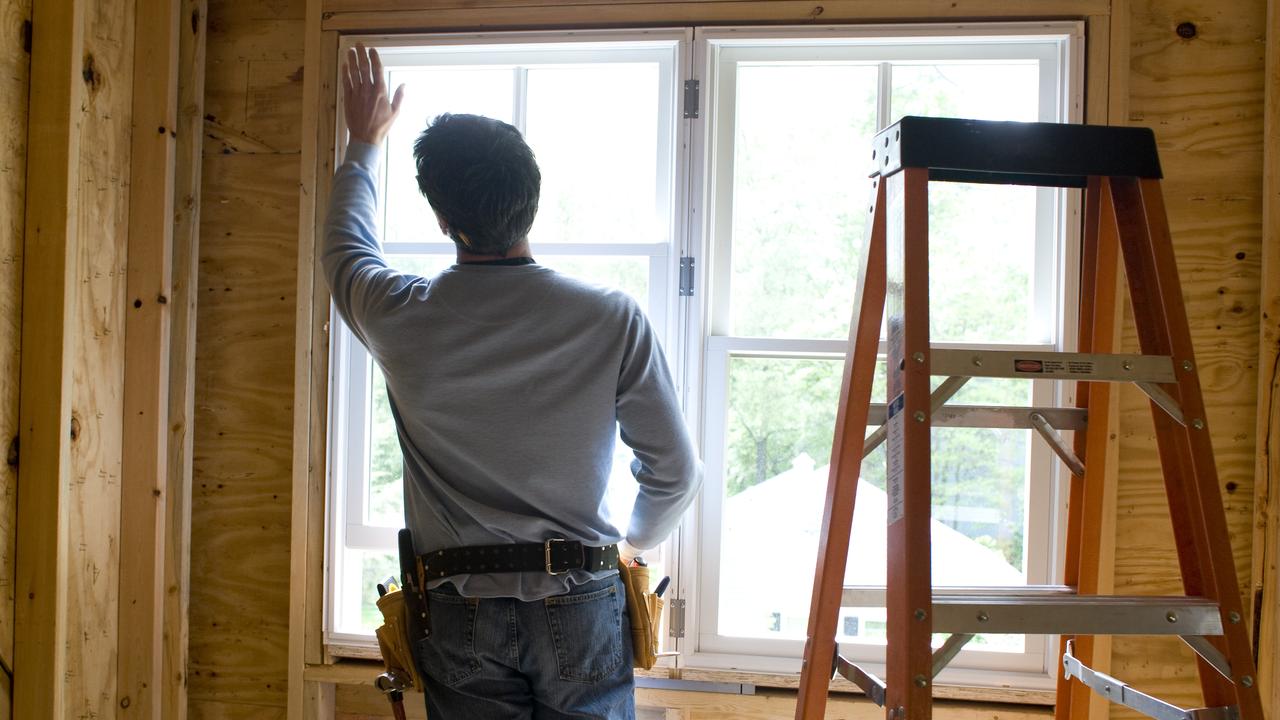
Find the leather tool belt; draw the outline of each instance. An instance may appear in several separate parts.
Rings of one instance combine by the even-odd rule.
[[[418,556],[424,582],[461,574],[543,571],[550,575],[561,575],[577,568],[591,572],[618,567],[619,556],[616,544],[601,547],[584,545],[580,541],[553,538],[541,543],[527,543],[461,547],[439,550]]]

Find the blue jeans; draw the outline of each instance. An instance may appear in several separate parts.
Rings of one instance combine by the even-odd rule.
[[[427,593],[432,635],[415,646],[416,662],[424,679],[428,718],[432,720],[480,720],[596,718],[607,720],[635,720],[631,640],[626,611],[625,589],[617,574],[575,587],[566,594],[531,602],[507,598],[463,598],[447,583]]]

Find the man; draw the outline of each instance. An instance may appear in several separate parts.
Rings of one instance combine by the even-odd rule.
[[[657,338],[636,303],[624,294],[574,281],[534,262],[526,239],[537,209],[540,175],[532,153],[514,127],[485,117],[440,115],[414,145],[419,187],[433,208],[439,227],[457,245],[457,264],[430,280],[387,267],[376,239],[376,176],[380,144],[399,112],[403,85],[389,102],[379,57],[357,45],[344,63],[344,112],[351,140],[335,177],[321,258],[337,309],[383,370],[404,457],[405,520],[425,565],[431,636],[415,648],[431,718],[633,718],[634,688],[624,590],[615,567],[666,538],[699,488],[701,473]],[[602,515],[616,428],[636,456],[631,468],[640,486],[626,538]]]

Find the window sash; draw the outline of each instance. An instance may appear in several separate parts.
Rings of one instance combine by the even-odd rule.
[[[675,208],[683,202],[684,168],[678,148],[687,128],[676,120],[676,75],[684,73],[690,30],[656,29],[579,33],[567,44],[563,33],[521,33],[343,38],[340,53],[360,41],[378,48],[386,72],[418,66],[493,67],[508,64],[514,75],[513,117],[522,134],[525,130],[525,68],[548,67],[572,63],[658,63],[656,200],[656,214],[669,218],[663,240],[648,243],[537,242],[536,256],[627,257],[643,258],[648,278],[646,309],[658,338],[671,338],[676,315],[673,283],[678,274],[678,246],[684,229]],[[326,609],[326,640],[346,645],[373,646],[372,635],[341,631],[339,614],[348,615],[359,605],[362,589],[349,580],[361,571],[347,567],[349,551],[395,552],[397,529],[366,522],[371,434],[370,357],[336,313],[331,311],[330,397],[334,398],[330,426],[330,497],[339,499],[331,516],[327,558],[329,567]],[[448,241],[387,242],[382,249],[392,267],[399,256],[454,256],[455,246]],[[379,169],[379,195],[384,201],[378,215],[380,237],[386,237],[387,148],[383,147],[384,160]],[[347,134],[339,102],[336,148],[340,160]]]
[[[1025,40],[1034,39],[1034,57],[1040,61],[1039,121],[1080,121],[1083,30],[1081,23],[1056,23],[1050,27],[1016,23],[963,26],[885,26],[869,28],[728,28],[697,32],[694,51],[709,112],[695,123],[695,138],[702,137],[707,147],[694,147],[705,159],[706,212],[699,230],[706,239],[711,260],[702,271],[708,288],[695,315],[704,318],[704,326],[686,326],[688,343],[701,351],[687,358],[704,381],[705,393],[691,413],[700,429],[707,480],[695,516],[685,523],[681,537],[682,570],[694,592],[682,591],[689,605],[687,633],[694,639],[683,648],[683,662],[696,667],[716,667],[778,672],[798,672],[803,641],[729,637],[715,633],[719,603],[719,562],[699,562],[700,558],[720,558],[723,488],[715,479],[724,477],[729,359],[735,357],[843,359],[848,344],[841,340],[742,337],[730,334],[731,240],[735,63],[741,61],[866,63],[877,66],[877,131],[891,124],[891,62],[956,59],[958,47],[971,59],[1027,57]],[[934,343],[940,347],[1054,350],[1074,346],[1074,306],[1064,301],[1076,293],[1075,283],[1064,270],[1077,262],[1079,192],[1046,188],[1037,190],[1034,289],[1036,343]],[[1026,567],[1028,583],[1045,582],[1057,572],[1065,529],[1065,484],[1060,482],[1056,459],[1043,443],[1032,438],[1028,461],[1033,472],[1026,501]],[[1028,635],[1021,655],[964,650],[940,678],[945,682],[991,683],[990,668],[1009,673],[1001,680],[1025,687],[1052,688],[1054,639]],[[883,646],[845,643],[841,651],[865,662],[883,658]],[[1059,383],[1041,382],[1033,387],[1033,404],[1054,404]],[[956,41],[956,35],[995,43],[973,47]],[[833,45],[846,42],[852,33],[860,36],[833,52]]]

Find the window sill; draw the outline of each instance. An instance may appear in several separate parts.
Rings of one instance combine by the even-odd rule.
[[[655,668],[649,671],[636,671],[637,677],[705,682],[750,684],[760,688],[795,690],[799,683],[799,675],[731,671],[718,669],[676,668]],[[376,649],[345,647],[341,650],[353,649],[363,652],[367,657],[342,659],[330,664],[313,664],[306,667],[303,680],[338,685],[370,685],[383,668]],[[1052,706],[1055,700],[1053,691],[947,685],[935,685],[933,695],[935,699],[980,703],[998,703],[1037,706]],[[837,677],[832,679],[830,687],[832,693],[847,694],[861,694],[861,690],[843,678]],[[330,645],[330,652],[336,649]]]

